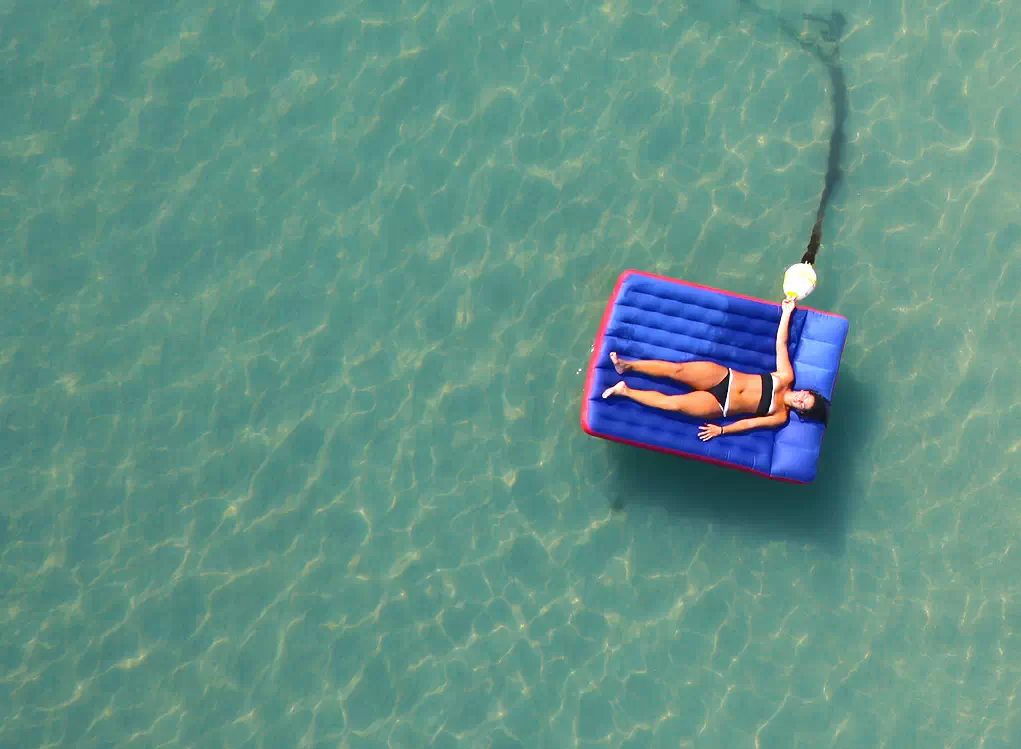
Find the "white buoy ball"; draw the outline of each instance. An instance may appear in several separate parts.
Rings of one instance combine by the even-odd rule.
[[[815,290],[817,283],[817,275],[812,265],[805,263],[797,263],[786,270],[783,280],[783,288],[785,296],[799,301],[805,298]]]

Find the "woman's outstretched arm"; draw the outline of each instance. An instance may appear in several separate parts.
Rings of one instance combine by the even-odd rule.
[[[776,337],[776,353],[777,375],[786,385],[790,385],[794,379],[793,369],[789,358],[788,345],[789,324],[795,305],[794,300],[785,300],[782,304],[782,313]]]
[[[761,417],[753,417],[736,421],[725,426],[712,424],[705,424],[700,427],[698,436],[703,442],[724,435],[728,435],[757,428],[779,427],[787,421],[787,414],[785,410],[778,410],[776,413]]]

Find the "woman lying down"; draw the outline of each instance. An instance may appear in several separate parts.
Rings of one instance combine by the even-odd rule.
[[[826,424],[830,404],[825,397],[813,390],[793,390],[794,374],[787,350],[789,325],[795,302],[785,299],[776,339],[777,370],[771,373],[750,374],[736,371],[710,361],[671,362],[659,360],[639,360],[625,361],[611,351],[610,357],[618,374],[634,372],[650,376],[674,379],[693,389],[690,393],[670,396],[656,391],[632,389],[622,380],[602,393],[602,398],[625,397],[650,407],[683,413],[690,416],[707,418],[745,414],[750,416],[727,425],[703,424],[699,430],[699,437],[703,442],[720,436],[757,428],[779,427],[786,423],[791,410],[798,412],[802,419],[819,421]]]

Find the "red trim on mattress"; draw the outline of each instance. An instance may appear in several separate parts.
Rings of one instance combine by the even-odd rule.
[[[588,416],[589,402],[588,395],[591,390],[594,381],[597,362],[602,343],[612,310],[620,289],[631,271],[626,271],[620,275],[611,293],[604,309],[591,354],[585,381],[581,414],[581,426],[586,433],[595,436],[599,436],[590,430],[588,423]]]
[[[631,446],[709,463],[754,474],[771,480],[794,484],[808,484],[806,481],[771,475],[765,472],[713,458],[692,453],[680,451],[622,438],[602,434],[591,431],[583,422],[582,426],[586,434],[598,438]]]
[[[795,484],[806,484],[810,482],[783,477],[773,476],[765,472],[713,458],[598,433],[589,427],[589,396],[594,380],[597,361],[610,316],[622,285],[631,275],[636,275],[688,286],[747,300],[780,306],[779,303],[682,280],[651,273],[630,269],[623,272],[618,278],[606,304],[591,353],[585,381],[580,419],[582,430],[590,436],[636,447],[696,460],[743,471],[767,478],[771,480]],[[806,307],[801,307],[823,314],[845,319],[842,315]],[[837,385],[834,381],[834,392]]]

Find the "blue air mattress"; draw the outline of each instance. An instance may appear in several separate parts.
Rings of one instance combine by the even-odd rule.
[[[620,276],[606,308],[596,339],[587,373],[581,415],[582,429],[592,436],[741,469],[779,480],[806,484],[815,478],[825,428],[821,423],[804,421],[793,413],[785,426],[778,429],[756,429],[703,442],[697,437],[698,427],[707,420],[643,406],[625,398],[602,399],[601,392],[620,380],[608,356],[614,350],[624,359],[657,359],[673,361],[709,360],[748,373],[776,371],[775,341],[781,310],[778,304],[681,281],[630,270]],[[831,399],[849,326],[846,317],[798,306],[789,327],[789,351],[798,389],[814,389]],[[689,388],[674,381],[627,373],[622,378],[633,387],[658,390],[671,395],[689,392]],[[711,420],[720,424],[730,423],[748,415]]]

